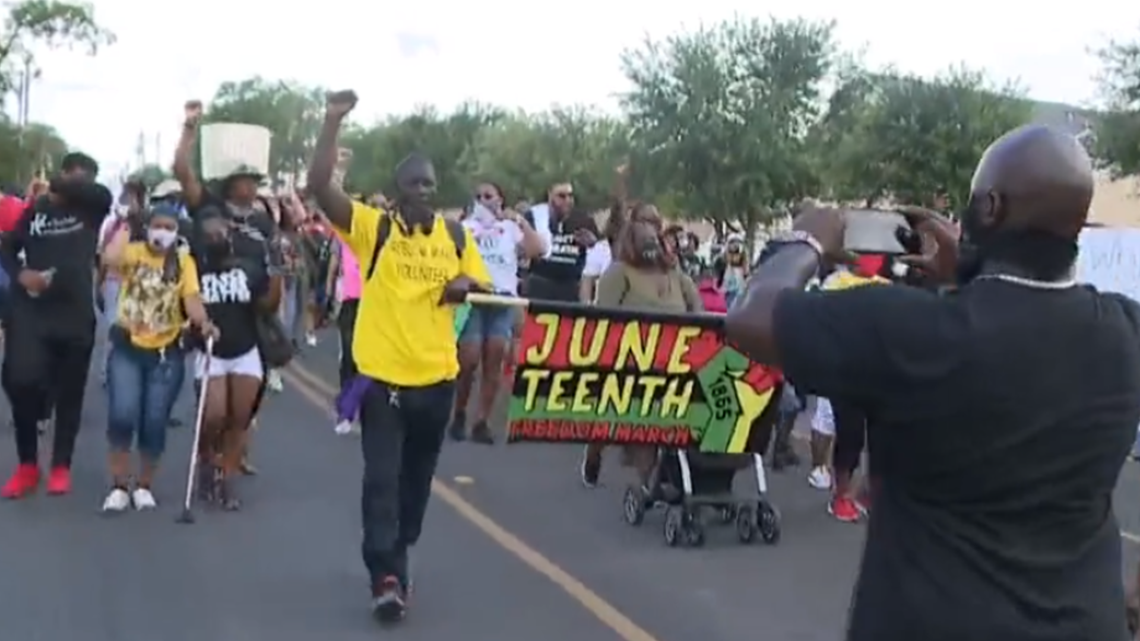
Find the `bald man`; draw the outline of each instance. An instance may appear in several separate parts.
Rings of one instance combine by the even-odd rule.
[[[931,211],[908,210],[925,237],[926,255],[907,258],[934,280],[956,281],[957,290],[948,296],[913,287],[870,287],[834,292],[803,292],[823,260],[841,254],[845,223],[841,211],[806,211],[752,279],[727,320],[728,338],[758,361],[781,367],[801,390],[858,405],[870,416],[871,451],[883,481],[876,494],[847,630],[849,641],[1122,641],[1126,639],[1119,530],[1112,511],[1112,493],[1140,417],[1140,306],[1128,299],[1075,284],[1072,278],[1079,230],[1085,220],[1093,189],[1092,165],[1083,148],[1071,136],[1036,125],[1011,131],[988,148],[977,167],[959,242],[949,224]]]

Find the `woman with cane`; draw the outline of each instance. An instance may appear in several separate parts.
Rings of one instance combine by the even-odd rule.
[[[246,433],[256,408],[264,375],[264,369],[258,346],[257,314],[259,310],[277,310],[281,296],[281,277],[270,273],[266,254],[250,256],[234,252],[230,234],[231,226],[219,210],[199,213],[200,237],[200,276],[202,297],[208,311],[220,330],[220,337],[212,344],[212,352],[199,355],[195,376],[205,386],[202,431],[198,445],[199,464],[197,484],[201,498],[219,502],[226,510],[238,510],[241,504],[232,481],[240,474]]]
[[[199,294],[198,274],[195,263],[188,253],[176,247],[178,218],[168,213],[152,212],[146,225],[146,240],[131,242],[129,229],[120,230],[106,248],[102,260],[105,267],[116,270],[122,278],[116,320],[109,333],[110,349],[107,368],[109,465],[113,487],[103,503],[103,511],[120,512],[132,506],[139,510],[152,509],[157,505],[150,488],[165,445],[166,430],[173,398],[179,392],[175,368],[180,366],[183,356],[182,329],[187,319],[209,337],[218,333],[209,319]],[[130,483],[130,451],[136,438],[141,462],[133,489]]]

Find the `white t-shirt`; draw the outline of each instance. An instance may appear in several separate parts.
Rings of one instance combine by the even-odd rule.
[[[600,277],[612,261],[612,255],[610,246],[608,241],[601,240],[592,246],[587,252],[585,264],[582,275],[585,277]]]
[[[491,277],[494,290],[501,293],[518,294],[518,246],[523,238],[523,231],[515,221],[498,219],[492,220],[471,216],[463,222],[464,226],[470,229],[481,256]]]

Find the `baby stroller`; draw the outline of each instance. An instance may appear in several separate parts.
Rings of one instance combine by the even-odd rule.
[[[777,403],[770,403],[753,425],[754,442],[763,444],[755,454],[708,454],[693,450],[659,448],[647,487],[629,486],[623,498],[623,515],[626,522],[633,526],[641,525],[647,511],[654,508],[664,508],[663,534],[666,544],[672,548],[681,544],[697,548],[705,543],[705,517],[708,512],[714,513],[722,524],[733,524],[739,541],[746,544],[751,543],[758,537],[767,544],[777,544],[781,535],[779,510],[768,500],[763,453],[767,449],[777,417]],[[758,494],[745,496],[733,493],[733,481],[738,472],[744,469],[752,469]]]

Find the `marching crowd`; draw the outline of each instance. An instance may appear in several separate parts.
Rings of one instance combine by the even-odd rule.
[[[359,432],[363,457],[361,553],[369,575],[373,615],[382,622],[402,620],[413,584],[410,553],[419,538],[439,454],[446,439],[494,443],[490,413],[512,362],[522,316],[514,306],[462,306],[474,291],[644,310],[725,312],[727,338],[756,361],[780,368],[801,393],[785,386],[771,455],[774,468],[798,464],[790,433],[807,393],[816,396],[809,484],[833,492],[828,509],[840,521],[871,520],[848,631],[848,639],[1125,640],[1119,537],[1111,509],[1112,490],[1140,420],[1140,308],[1129,300],[1079,287],[1071,279],[1077,237],[1092,195],[1091,165],[1081,145],[1043,126],[1018,129],[994,143],[979,165],[960,230],[929,210],[903,209],[916,232],[899,236],[905,257],[845,255],[846,218],[838,211],[809,207],[753,261],[740,235],[703,257],[697,238],[678,227],[667,227],[653,204],[627,199],[620,167],[614,205],[602,227],[575,205],[572,184],[553,184],[544,203],[514,205],[495,183],[480,183],[460,220],[443,217],[432,207],[437,177],[430,159],[412,154],[395,167],[391,199],[349,197],[336,178],[340,127],[358,100],[352,91],[331,93],[303,194],[265,194],[257,168],[239,166],[219,180],[203,181],[191,167],[203,105],[188,102],[170,183],[151,191],[129,183],[118,201],[95,180],[99,167],[90,157],[71,153],[51,180],[34,184],[25,202],[0,201],[0,266],[11,277],[3,313],[6,337],[2,379],[11,407],[19,462],[0,494],[14,500],[35,492],[43,479],[38,450],[41,422],[55,415],[47,493],[70,492],[70,466],[96,332],[106,332],[107,351],[99,355],[108,397],[106,511],[155,508],[152,487],[187,366],[204,399],[196,484],[198,498],[237,511],[252,425],[275,374],[323,323],[336,323],[342,347],[336,431]],[[602,470],[602,447],[588,446],[581,465],[582,483],[594,487]],[[632,451],[625,461],[645,483],[651,463]],[[853,479],[866,451],[873,481],[859,489]],[[476,376],[482,378],[473,418],[466,414]],[[826,271],[820,292],[807,285]]]

